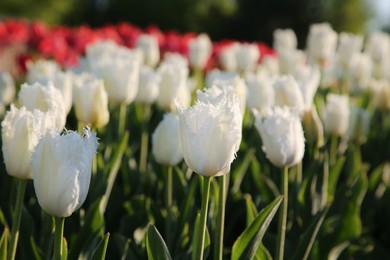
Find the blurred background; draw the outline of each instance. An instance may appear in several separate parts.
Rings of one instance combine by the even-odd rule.
[[[277,28],[292,28],[297,34],[300,47],[304,46],[309,24],[326,21],[331,23],[334,29],[339,32],[346,31],[357,33],[369,33],[375,30],[381,30],[390,31],[390,0],[247,0],[126,0],[69,0],[65,1],[51,0],[0,0],[0,18],[17,18],[21,17],[34,20],[41,20],[51,25],[63,25],[76,26],[84,24],[94,27],[100,26],[108,23],[115,24],[122,21],[127,21],[142,28],[152,25],[156,25],[163,30],[176,30],[182,33],[187,32],[207,32],[213,40],[230,39],[249,41],[261,41],[272,45],[272,32]]]

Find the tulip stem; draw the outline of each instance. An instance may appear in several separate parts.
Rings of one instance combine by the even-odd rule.
[[[334,135],[331,136],[330,145],[330,151],[329,162],[330,166],[333,166],[336,162],[338,150],[338,137]]]
[[[167,213],[166,222],[166,240],[168,249],[171,243],[171,236],[172,232],[171,228],[172,224],[172,205],[173,207],[172,198],[172,174],[173,168],[172,166],[168,166],[168,168],[166,176],[166,182],[165,197],[165,201]]]
[[[222,260],[223,258],[223,242],[224,230],[225,208],[227,192],[227,188],[229,180],[229,173],[225,174],[218,178],[219,185],[218,204],[217,220],[216,227],[215,238],[215,242],[214,259]]]
[[[281,210],[282,210],[279,214],[278,232],[277,239],[276,250],[276,254],[275,259],[278,260],[282,260],[284,257],[285,236],[286,230],[287,215],[288,201],[288,167],[284,167],[282,170],[282,174],[281,189],[283,197],[282,207]]]
[[[20,223],[24,196],[27,183],[28,180],[18,179],[18,189],[16,203],[15,210],[12,221],[12,229],[9,247],[8,253],[9,251],[9,253],[7,257],[8,260],[15,259],[17,244],[18,244],[19,230]]]
[[[62,252],[63,238],[64,222],[65,218],[61,217],[55,217],[55,232],[54,249],[53,260],[61,260],[62,258]]]
[[[194,253],[194,257],[192,259],[198,260],[202,260],[203,259],[203,255],[205,236],[207,215],[208,207],[209,195],[210,189],[211,177],[205,176],[203,177],[202,202],[200,216],[200,220],[199,224],[200,232],[198,238],[196,242],[196,250],[192,253]]]
[[[119,115],[119,120],[118,133],[119,137],[123,136],[125,130],[126,124],[126,119],[127,105],[124,103],[123,102],[120,106]]]

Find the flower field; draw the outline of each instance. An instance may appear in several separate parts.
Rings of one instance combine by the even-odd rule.
[[[390,259],[390,36],[383,32],[361,35],[334,31],[328,23],[311,24],[304,49],[299,49],[295,32],[289,29],[274,30],[272,47],[258,42],[241,42],[230,40],[214,42],[205,34],[166,32],[152,26],[142,29],[127,23],[99,27],[50,27],[39,21],[5,20],[0,22],[0,104],[2,157],[0,180],[0,259],[349,259]]]

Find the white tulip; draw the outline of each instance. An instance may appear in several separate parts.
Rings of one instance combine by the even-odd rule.
[[[27,65],[27,82],[31,84],[37,82],[41,82],[39,81],[43,78],[53,78],[57,73],[61,71],[59,64],[56,61],[52,60],[48,60],[40,59],[33,62],[29,62]]]
[[[275,106],[282,106],[295,107],[298,111],[301,116],[305,108],[305,104],[303,96],[299,86],[293,76],[288,75],[286,76],[282,76],[276,79],[273,84],[275,91]]]
[[[21,105],[26,107],[28,110],[32,110],[36,109],[53,114],[53,118],[55,119],[55,124],[58,131],[62,131],[65,125],[66,121],[66,114],[64,100],[62,95],[60,91],[53,86],[53,85],[50,81],[47,85],[43,85],[39,83],[29,84],[26,83],[22,84],[21,88],[18,95],[19,101]]]
[[[6,71],[0,71],[0,115],[4,113],[5,106],[9,105],[14,99],[15,95],[15,83],[10,73]]]
[[[35,191],[39,204],[46,213],[57,217],[69,217],[75,210],[79,209],[86,199],[89,187],[91,175],[91,169],[93,157],[97,149],[98,143],[95,133],[91,133],[87,128],[82,136],[75,132],[69,131],[62,135],[52,132],[48,132],[41,138],[32,155],[32,172]]]
[[[261,137],[263,144],[263,149],[268,159],[277,167],[290,167],[300,162],[303,157],[305,148],[303,131],[299,116],[296,110],[288,107],[276,107],[270,111],[267,115],[263,116],[259,114],[255,114],[255,125]]]
[[[139,86],[137,95],[135,99],[136,102],[147,104],[152,104],[157,98],[159,94],[160,75],[150,67],[146,66],[142,66],[140,71],[139,82]]]
[[[258,46],[254,44],[243,43],[238,45],[236,52],[237,62],[237,70],[242,73],[243,72],[249,71],[253,70],[256,66],[259,60],[260,56],[260,52]]]
[[[294,77],[296,80],[301,91],[304,103],[304,110],[306,111],[310,111],[312,106],[314,97],[320,84],[320,77],[321,77],[319,68],[308,65],[305,66],[298,66],[295,71],[294,73]]]
[[[369,36],[365,46],[365,52],[367,52],[372,58],[375,63],[381,63],[382,60],[387,58],[390,54],[390,36],[387,34],[383,32],[374,32]]]
[[[349,90],[355,94],[364,92],[368,87],[372,79],[373,71],[373,66],[371,58],[368,54],[362,53],[356,53],[351,57],[350,64]]]
[[[199,174],[210,177],[223,175],[230,171],[230,166],[235,157],[235,152],[237,151],[241,141],[241,133],[242,117],[240,113],[239,103],[235,95],[224,95],[219,99],[214,99],[213,103],[207,102],[197,101],[194,106],[184,110],[179,110],[180,131],[183,155],[188,167]]]
[[[325,109],[323,113],[323,117],[324,127],[325,133],[331,134],[337,136],[344,136],[347,132],[348,128],[349,116],[350,113],[348,96],[340,95],[331,93],[326,96],[326,105]]]
[[[272,80],[264,73],[258,73],[254,74],[246,74],[246,84],[248,89],[246,102],[248,108],[252,109],[256,109],[262,112],[273,106],[275,101],[275,91],[272,84]]]
[[[157,73],[160,78],[160,85],[159,94],[157,98],[157,104],[162,108],[166,110],[175,110],[175,99],[184,107],[188,107],[190,103],[190,94],[189,89],[187,84],[188,72],[189,74],[188,68],[184,62],[179,56],[171,56],[162,62],[157,70]]]
[[[344,67],[349,67],[349,63],[353,55],[360,52],[362,48],[363,44],[363,37],[360,35],[356,35],[349,33],[345,32],[341,32],[339,36],[339,41],[337,49],[337,53],[341,63]]]
[[[279,65],[280,73],[283,74],[293,74],[297,67],[304,66],[306,63],[306,55],[303,51],[294,49],[292,50],[287,49],[285,50],[281,50],[278,55],[279,59]]]
[[[276,29],[273,33],[273,48],[279,53],[284,50],[293,50],[297,48],[297,44],[298,44],[296,35],[294,31],[290,29]]]
[[[372,101],[375,108],[386,110],[390,109],[390,81],[388,80],[383,79],[381,80],[372,80],[370,84],[370,89],[373,94],[373,98]]]
[[[136,48],[141,50],[143,53],[144,58],[144,62],[147,66],[154,67],[157,65],[160,59],[160,54],[159,45],[157,39],[152,35],[147,34],[143,34],[138,37],[136,45]]]
[[[7,112],[1,124],[2,128],[2,148],[4,160],[8,174],[23,179],[32,179],[31,162],[31,155],[41,136],[43,134],[48,130],[54,127],[53,123],[54,121],[50,114],[42,112],[38,110],[29,111],[25,107],[17,108],[13,105],[11,105],[10,111]]]
[[[308,54],[310,59],[312,63],[317,64],[322,67],[326,66],[330,59],[334,56],[337,44],[337,39],[338,35],[332,28],[330,24],[326,23],[322,23],[318,24],[313,24],[310,26],[307,44]]]
[[[106,91],[102,80],[96,78],[91,76],[92,77],[85,77],[76,84],[74,90],[74,99],[75,111],[77,119],[86,125],[90,125],[94,127],[99,128],[103,127],[107,124],[109,120],[108,101],[108,96]]]
[[[223,48],[221,51],[219,59],[220,62],[222,67],[225,71],[232,72],[237,70],[237,56],[236,51],[237,53],[238,44],[236,43],[234,43],[230,45]]]
[[[274,77],[278,75],[279,75],[280,71],[279,61],[277,57],[269,55],[263,58],[261,63],[260,64],[257,69],[257,71],[266,72],[270,77]]]
[[[245,112],[246,102],[247,88],[245,82],[237,73],[231,72],[227,72],[221,71],[217,69],[212,69],[214,70],[209,71],[206,76],[206,87],[209,88],[215,85],[219,87],[223,88],[226,86],[232,86],[235,93],[236,93],[239,100],[240,109],[242,116]]]
[[[181,146],[180,131],[179,120],[178,116],[171,113],[166,113],[168,114],[164,114],[163,120],[159,124],[155,130],[152,135],[152,152],[157,162],[161,164],[166,165],[173,166],[178,164],[183,158],[182,150]]]
[[[188,44],[189,44],[189,57],[190,65],[195,68],[198,69],[204,69],[210,57],[212,49],[212,43],[209,37],[205,34],[201,34],[196,37],[190,40]]]

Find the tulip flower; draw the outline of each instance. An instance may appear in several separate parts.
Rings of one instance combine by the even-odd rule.
[[[284,50],[293,50],[297,48],[297,39],[296,35],[294,31],[290,29],[276,29],[273,33],[273,37],[274,41],[273,44],[274,49],[279,53]]]
[[[91,76],[89,77],[84,77],[75,84],[74,91],[74,100],[76,116],[79,121],[86,125],[90,125],[94,127],[99,128],[103,127],[107,124],[109,120],[108,101],[108,96],[106,91],[104,87],[103,81]]]
[[[203,254],[204,238],[206,222],[210,181],[211,177],[223,175],[227,174],[230,170],[230,166],[235,157],[235,154],[239,147],[241,140],[241,132],[242,118],[237,97],[234,91],[224,91],[220,89],[212,88],[199,97],[201,96],[194,106],[185,110],[179,110],[180,134],[184,159],[189,168],[200,175],[204,176],[202,206],[201,210],[200,227],[201,233],[197,242],[197,250],[193,252],[194,259],[202,259]]]
[[[350,116],[348,132],[347,131],[348,140],[354,141],[359,144],[365,143],[367,135],[369,131],[370,122],[370,118],[368,113],[369,112],[361,108],[352,108],[350,111]]]
[[[275,166],[283,168],[282,173],[281,192],[284,196],[282,208],[279,217],[279,223],[275,259],[284,259],[284,249],[285,233],[287,218],[288,194],[288,167],[301,162],[304,154],[304,136],[302,126],[297,111],[287,107],[276,107],[268,112],[270,113],[267,116],[255,115],[255,125],[260,134],[263,144],[263,149],[267,157]]]
[[[87,196],[90,182],[93,157],[97,149],[98,143],[95,133],[91,133],[89,129],[85,129],[83,137],[75,132],[69,131],[62,135],[51,131],[42,136],[33,153],[32,158],[32,172],[35,191],[39,204],[45,212],[56,217],[54,255],[54,259],[61,259],[64,218],[69,216],[83,204]]]
[[[353,94],[359,94],[364,92],[368,87],[372,79],[373,71],[373,66],[371,58],[368,54],[362,53],[356,53],[351,57],[350,64],[349,84],[349,91]]]
[[[136,45],[136,48],[141,50],[143,54],[144,58],[144,64],[151,67],[155,67],[158,63],[160,59],[160,52],[158,42],[156,38],[152,35],[147,34],[143,34],[138,37]]]
[[[237,63],[237,67],[238,71],[242,73],[244,72],[253,70],[257,64],[258,61],[260,57],[260,52],[257,46],[254,44],[243,43],[243,44],[238,45],[236,53]]]
[[[26,83],[22,84],[21,89],[18,95],[19,101],[21,105],[26,107],[28,110],[32,110],[37,109],[43,112],[52,114],[54,119],[57,130],[60,131],[64,128],[66,121],[66,114],[64,102],[63,98],[59,90],[55,88],[51,82],[46,85],[43,85],[39,83],[29,84]]]
[[[225,71],[232,72],[236,71],[237,69],[237,61],[236,54],[238,46],[238,44],[234,43],[231,44],[227,46],[222,49],[220,55],[220,60],[219,58],[222,67]]]
[[[373,100],[372,98],[373,106],[378,109],[386,110],[390,109],[390,81],[385,79],[381,79],[383,80],[372,80],[370,84],[370,89],[373,94]]]
[[[298,66],[295,71],[294,73],[294,77],[296,81],[297,82],[302,94],[304,106],[304,111],[310,111],[312,107],[314,97],[320,84],[320,71],[317,67],[309,66],[311,65],[307,65],[303,66]]]
[[[159,94],[159,86],[161,78],[160,77],[152,68],[147,66],[143,66],[140,71],[139,82],[139,86],[137,96],[136,95],[135,101],[139,103],[151,105],[157,98]]]
[[[330,24],[326,23],[322,23],[318,24],[312,24],[310,27],[307,42],[307,47],[310,61],[314,64],[318,64],[321,68],[326,67],[330,59],[334,56],[337,44],[337,39],[338,35],[332,28]]]
[[[303,96],[298,84],[292,75],[288,75],[286,76],[282,76],[276,79],[273,84],[275,91],[275,106],[287,106],[296,108],[301,115],[305,109],[305,104]]]
[[[350,114],[348,97],[331,93],[326,96],[326,106],[323,115],[324,127],[325,133],[331,134],[335,136],[344,136],[347,132],[348,129],[349,115]]]
[[[284,49],[286,50],[281,50],[278,54],[279,61],[279,65],[280,73],[283,74],[293,74],[297,67],[305,65],[307,60],[306,55],[303,51],[295,49],[289,50],[291,49]]]
[[[163,120],[159,124],[152,135],[152,152],[157,162],[164,165],[168,165],[173,166],[179,163],[183,158],[181,146],[180,133],[179,120],[177,116],[171,113],[164,114]]]
[[[337,49],[337,54],[342,65],[342,66],[347,68],[349,67],[349,63],[353,55],[360,52],[362,48],[363,44],[363,37],[360,35],[356,35],[349,33],[343,32],[339,34],[339,43]]]
[[[12,105],[11,108],[6,114],[4,119],[1,124],[2,128],[2,148],[4,161],[8,174],[19,179],[18,192],[12,224],[12,230],[8,252],[9,259],[14,259],[18,240],[19,227],[21,216],[21,210],[23,205],[23,201],[27,180],[32,178],[31,159],[31,155],[41,136],[46,131],[54,127],[54,121],[51,114],[42,112],[38,110],[29,111],[24,107],[19,109]]]
[[[248,108],[252,109],[256,109],[260,111],[260,112],[265,111],[273,106],[275,97],[275,91],[272,84],[272,80],[264,73],[250,74],[246,74],[246,84],[248,88],[247,97],[247,101],[246,101]]]
[[[9,73],[5,71],[0,71],[0,115],[2,115],[5,111],[5,106],[9,105],[13,100],[15,95],[15,84],[14,80],[10,74],[11,73]]]
[[[206,34],[200,34],[195,38],[191,39],[188,44],[189,44],[189,58],[190,64],[193,68],[198,69],[204,69],[207,63],[209,58],[210,58],[212,46],[211,40],[209,38]]]

